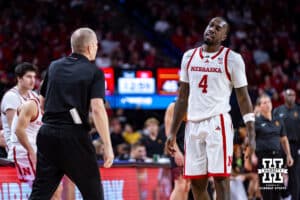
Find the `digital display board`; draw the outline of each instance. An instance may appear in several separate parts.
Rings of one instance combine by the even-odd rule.
[[[136,71],[124,71],[122,72],[120,77],[118,77],[118,93],[121,94],[155,94],[155,79],[153,76],[152,71],[147,71],[140,70]]]
[[[134,109],[138,108],[141,109],[166,109],[169,104],[174,101],[177,95],[179,75],[179,68],[162,68],[147,70],[149,69],[139,69],[135,70],[131,69],[109,68],[103,69],[105,75],[106,89],[106,99],[110,105],[111,108]]]
[[[179,77],[180,69],[178,68],[161,68],[157,69],[157,88],[158,94],[167,95],[173,95],[177,94]]]
[[[103,69],[102,69],[104,74],[105,80],[105,94],[108,95],[113,95],[114,93],[114,88],[115,84],[114,77],[114,69],[112,68],[105,68]]]

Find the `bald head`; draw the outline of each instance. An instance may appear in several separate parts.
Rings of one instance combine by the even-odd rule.
[[[92,45],[97,45],[97,37],[95,33],[92,29],[88,28],[80,28],[76,30],[75,30],[71,36],[71,44],[72,52],[75,53],[86,54],[88,50],[88,48]]]
[[[294,90],[292,89],[286,89],[284,93],[285,104],[289,107],[293,107],[295,103],[296,99],[296,94]]]

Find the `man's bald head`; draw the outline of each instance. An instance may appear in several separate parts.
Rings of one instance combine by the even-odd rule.
[[[75,53],[86,53],[88,45],[89,46],[95,44],[97,45],[97,37],[95,33],[92,29],[88,28],[80,28],[76,30],[75,30],[71,36],[71,44],[72,52]]]
[[[290,107],[294,106],[296,99],[296,94],[294,90],[292,89],[286,89],[284,92],[284,96],[285,102],[288,107]]]

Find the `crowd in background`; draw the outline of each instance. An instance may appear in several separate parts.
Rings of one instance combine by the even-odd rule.
[[[256,94],[260,94],[264,91],[272,96],[273,104],[277,105],[282,102],[281,93],[283,89],[289,87],[295,89],[298,97],[300,96],[300,59],[299,27],[300,7],[295,0],[284,1],[280,0],[273,3],[266,1],[240,1],[236,0],[210,1],[205,0],[177,1],[168,0],[164,1],[155,0],[141,1],[87,1],[73,0],[57,1],[53,0],[43,1],[36,0],[30,4],[14,0],[0,2],[0,77],[1,89],[11,86],[14,80],[13,70],[16,65],[23,61],[29,61],[39,66],[41,71],[47,68],[50,61],[70,53],[69,40],[70,35],[74,29],[80,26],[89,26],[95,30],[99,39],[99,53],[95,63],[100,67],[144,68],[179,66],[181,57],[184,51],[201,44],[204,26],[209,19],[214,16],[224,16],[231,24],[230,34],[226,43],[232,49],[242,54],[246,64],[248,78],[250,87]],[[299,97],[296,102],[300,102]]]

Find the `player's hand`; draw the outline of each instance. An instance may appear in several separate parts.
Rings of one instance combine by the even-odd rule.
[[[184,157],[181,151],[177,150],[174,154],[174,158],[176,165],[181,167],[182,166],[184,165]]]
[[[111,146],[105,146],[104,149],[104,156],[103,154],[104,160],[104,165],[102,165],[106,168],[110,168],[112,166],[114,158],[114,154]]]
[[[176,136],[173,136],[173,134],[169,134],[169,135],[166,142],[165,146],[168,154],[172,156],[173,156],[176,151]]]
[[[287,158],[287,166],[290,167],[294,164],[294,161],[291,155],[288,155]]]

